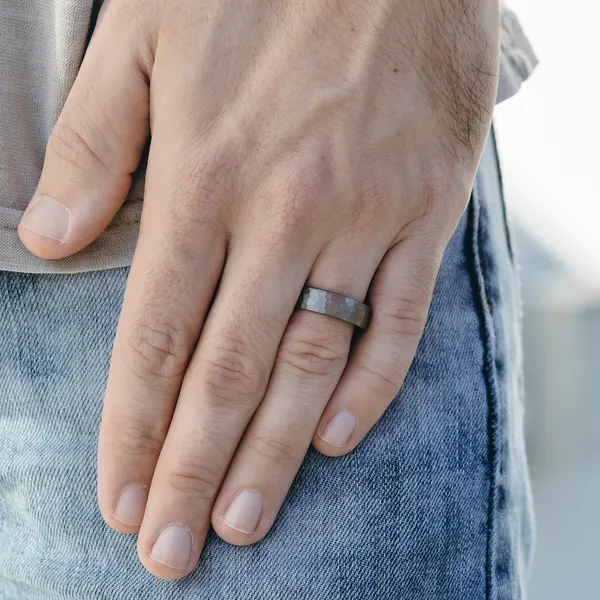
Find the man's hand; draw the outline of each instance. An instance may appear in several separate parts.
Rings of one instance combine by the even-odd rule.
[[[124,200],[150,131],[152,135],[141,228],[114,346],[101,427],[98,473],[100,509],[107,523],[122,532],[139,532],[138,553],[147,570],[163,578],[180,578],[195,568],[210,522],[220,537],[234,544],[252,544],[268,533],[311,441],[317,450],[332,457],[345,454],[358,444],[397,394],[418,346],[443,251],[466,205],[491,118],[496,91],[499,38],[497,0],[113,0],[105,8],[78,77],[50,139],[40,184],[18,230],[24,245],[38,256],[54,259],[70,255],[91,242],[105,229]],[[334,318],[293,309],[305,283],[369,302],[374,312],[371,324],[350,351],[352,326]]]

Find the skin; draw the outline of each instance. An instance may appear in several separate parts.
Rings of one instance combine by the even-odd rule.
[[[159,577],[174,579],[186,575],[196,566],[210,523],[220,537],[233,544],[251,544],[266,536],[310,444],[326,455],[339,456],[351,451],[374,425],[400,389],[421,337],[442,255],[467,202],[490,123],[496,93],[499,45],[498,4],[493,0],[113,0],[105,5],[78,77],[51,136],[39,185],[18,231],[23,244],[40,258],[57,259],[73,254],[94,240],[105,229],[123,202],[151,132],[141,229],[114,344],[100,433],[98,471],[98,502],[106,523],[124,533],[138,532],[138,554],[146,569]],[[370,327],[351,344],[353,326],[330,317],[293,309],[304,283],[367,301],[374,311]],[[187,527],[193,539],[188,562],[178,569],[150,556],[158,534],[172,522]],[[257,527],[251,532],[236,531],[223,520],[228,505],[244,488],[258,491],[263,503]],[[35,204],[43,196],[66,208],[67,232],[56,240],[41,235]],[[334,446],[321,437],[328,424],[343,409],[354,417],[356,425],[346,443]],[[130,483],[148,500],[126,523],[114,517],[120,493]]]

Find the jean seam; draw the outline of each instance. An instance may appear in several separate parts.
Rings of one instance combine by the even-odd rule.
[[[496,528],[495,515],[497,479],[500,461],[499,441],[497,432],[499,419],[498,414],[498,393],[495,364],[495,334],[494,325],[486,291],[486,285],[481,257],[480,237],[481,199],[479,174],[475,179],[470,206],[470,236],[472,264],[472,270],[471,274],[476,308],[479,315],[484,353],[484,376],[487,393],[488,413],[487,425],[488,433],[488,458],[490,486],[488,496],[487,531],[485,569],[485,596],[486,600],[494,600],[496,596],[496,588],[494,576],[495,551],[494,544]]]
[[[498,175],[499,180],[500,202],[501,203],[505,234],[510,260],[513,267],[516,265],[516,261],[513,236],[509,220],[507,207],[504,190],[503,172],[497,145],[497,138],[493,124],[490,131],[491,138],[491,142],[493,145],[495,165]]]

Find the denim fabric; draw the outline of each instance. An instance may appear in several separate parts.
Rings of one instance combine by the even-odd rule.
[[[136,538],[114,532],[104,524],[96,504],[96,449],[105,379],[129,268],[64,275],[37,275],[0,271],[0,599],[46,599],[361,600],[365,598],[413,600],[522,600],[532,538],[530,499],[523,443],[523,412],[517,276],[506,224],[494,145],[490,137],[476,180],[471,201],[445,253],[423,339],[401,393],[363,443],[345,458],[328,458],[310,450],[270,535],[253,547],[233,547],[210,534],[198,568],[183,581],[160,581],[146,572],[136,558]]]

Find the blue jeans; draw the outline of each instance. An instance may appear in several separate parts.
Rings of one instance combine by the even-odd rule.
[[[34,275],[0,271],[0,599],[44,599],[362,600],[366,598],[412,600],[522,600],[533,535],[529,488],[524,447],[518,281],[504,210],[494,139],[490,136],[476,179],[471,201],[445,253],[424,335],[403,388],[376,427],[353,453],[341,458],[329,458],[310,450],[273,528],[264,540],[248,548],[229,545],[210,533],[197,570],[181,581],[161,581],[148,574],[137,560],[135,536],[118,534],[103,522],[96,504],[96,450],[102,403],[112,344],[129,268],[65,275]]]

